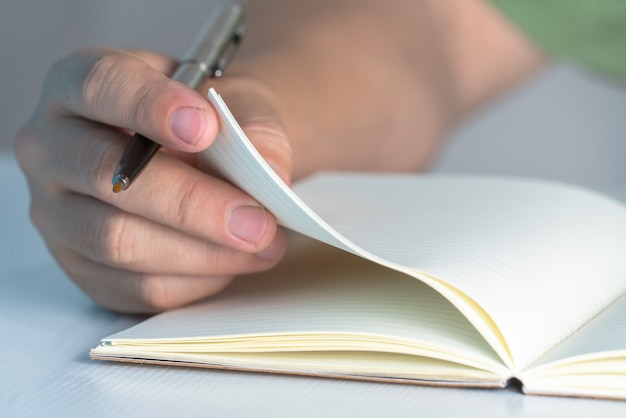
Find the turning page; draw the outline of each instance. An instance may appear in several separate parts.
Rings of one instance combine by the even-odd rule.
[[[417,182],[414,175],[321,175],[290,190],[263,160],[250,143],[217,93],[211,90],[208,96],[220,114],[222,126],[220,138],[200,157],[263,204],[288,228],[418,278],[444,295],[464,314],[516,374],[588,321],[626,291],[626,258],[622,254],[626,244],[626,210],[621,204],[595,193],[571,186],[535,180],[508,179],[456,176],[421,176]]]

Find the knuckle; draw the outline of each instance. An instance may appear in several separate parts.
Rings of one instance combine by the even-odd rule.
[[[83,83],[81,94],[84,103],[91,113],[96,113],[98,109],[116,107],[128,105],[119,95],[131,91],[136,78],[128,76],[139,72],[146,67],[145,63],[129,55],[117,53],[118,54],[102,54],[96,58],[90,69],[88,70]]]
[[[155,118],[155,114],[159,113],[156,104],[160,100],[160,96],[164,96],[165,92],[161,89],[154,88],[153,83],[145,83],[138,86],[134,93],[133,104],[131,108],[132,115],[131,116],[138,126],[149,126],[149,124],[154,123]],[[165,118],[156,118],[158,119],[165,120]]]
[[[91,111],[103,105],[103,102],[107,96],[104,92],[106,92],[116,79],[120,79],[120,57],[112,55],[105,55],[99,57],[95,62],[87,74],[82,86],[82,95],[84,102]]]
[[[119,212],[102,222],[100,234],[101,239],[100,250],[101,256],[106,263],[118,266],[128,266],[136,259],[136,253],[135,240],[130,230],[129,215],[123,212]]]
[[[66,113],[70,108],[83,114],[90,112],[93,103],[99,98],[101,89],[100,84],[111,77],[116,56],[108,51],[100,49],[79,49],[55,62],[50,68],[46,75],[42,97],[46,101],[50,101],[53,106],[57,106],[57,112]]]
[[[147,306],[151,310],[161,311],[175,307],[177,304],[175,300],[172,296],[168,284],[168,278],[164,276],[152,275],[143,275],[138,281],[138,285],[137,294],[142,304]]]
[[[206,192],[200,179],[189,179],[183,183],[175,199],[172,199],[169,208],[168,218],[173,220],[174,224],[184,229],[193,228],[201,217],[206,216],[206,213],[202,213],[202,208],[206,208],[210,194]]]

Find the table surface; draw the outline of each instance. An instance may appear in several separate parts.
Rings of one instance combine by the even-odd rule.
[[[91,361],[87,353],[101,338],[138,322],[142,317],[112,313],[95,305],[74,286],[49,255],[44,244],[28,220],[28,193],[25,180],[10,155],[0,155],[0,176],[4,184],[0,216],[0,332],[4,337],[0,349],[0,409],[2,416],[13,417],[48,416],[79,417],[204,416],[234,417],[355,416],[446,416],[481,417],[500,416],[523,417],[559,416],[576,417],[626,417],[626,402],[580,399],[523,396],[517,387],[500,390],[452,389],[265,374],[122,364]]]

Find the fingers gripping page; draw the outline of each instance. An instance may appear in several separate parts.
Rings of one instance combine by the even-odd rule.
[[[199,158],[201,167],[210,167],[218,172],[231,182],[252,196],[276,216],[281,225],[326,243],[357,254],[363,254],[361,250],[338,233],[311,210],[281,179],[264,160],[248,139],[243,131],[218,93],[212,88],[208,92],[208,97],[218,114],[220,121],[219,133],[214,143],[206,150],[199,154]]]

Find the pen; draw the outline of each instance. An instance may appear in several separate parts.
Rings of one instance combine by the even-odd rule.
[[[219,77],[230,61],[245,32],[245,27],[243,23],[243,7],[236,2],[228,2],[222,4],[219,10],[212,14],[182,59],[172,78],[194,89],[196,89],[206,77]],[[138,133],[135,133],[124,152],[116,169],[112,180],[114,193],[126,190],[159,149],[161,144],[154,142]]]

